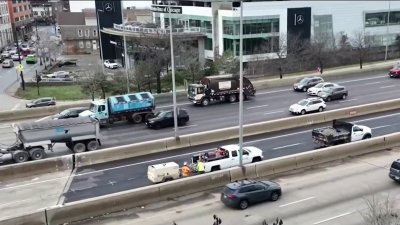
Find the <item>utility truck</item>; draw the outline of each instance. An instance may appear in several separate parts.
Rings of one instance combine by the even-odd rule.
[[[92,101],[89,110],[84,111],[79,114],[80,117],[85,117],[89,116],[99,121],[101,125],[108,124],[113,124],[114,122],[127,120],[134,123],[140,123],[146,121],[154,116],[155,103],[154,98],[152,94],[148,92],[142,92],[138,93],[133,93],[124,95],[112,96],[109,97],[104,100],[100,100]]]
[[[80,153],[89,150],[96,150],[101,144],[99,137],[99,123],[95,120],[89,117],[85,117],[83,118],[72,118],[61,120],[46,120],[35,122],[25,122],[12,125],[16,138],[16,142],[10,146],[0,145],[0,162],[11,160],[11,159],[18,163],[27,162],[29,159],[34,160],[44,159],[46,155],[44,146],[47,146],[48,150],[53,151],[53,146],[57,143],[65,143],[69,149],[76,153]]]
[[[203,160],[204,164],[205,173],[221,170],[241,165],[240,164],[239,155],[239,145],[227,145],[216,148],[216,150],[194,155],[193,155],[191,159],[191,163],[187,166],[190,166],[194,175],[197,171],[196,168],[199,160]],[[148,178],[151,182],[155,183],[164,182],[179,178],[180,170],[178,165],[174,162],[165,163],[154,165],[150,165],[147,172]],[[263,159],[263,154],[261,149],[251,146],[247,147],[243,147],[243,156],[242,160],[243,164],[247,164],[260,161]]]
[[[188,88],[188,99],[195,104],[199,104],[203,106],[207,106],[210,102],[223,101],[232,103],[239,100],[239,89],[240,81],[238,76],[226,75],[220,75],[216,76],[211,76],[205,77],[200,80],[198,84],[190,84]],[[243,77],[243,89],[244,99],[246,99],[250,96],[255,96],[256,90],[251,82],[247,78]]]
[[[315,143],[322,147],[335,145],[339,144],[362,140],[364,139],[368,139],[372,137],[372,133],[371,128],[366,126],[356,125],[352,123],[344,122],[346,121],[333,120],[333,124],[332,126],[314,129],[312,131],[312,136],[314,143]]]

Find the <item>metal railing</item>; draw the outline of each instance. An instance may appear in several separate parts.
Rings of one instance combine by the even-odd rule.
[[[125,30],[127,32],[139,33],[154,34],[169,34],[170,30],[168,29],[154,28],[148,28],[134,27],[130,25],[125,25]],[[211,30],[209,29],[198,27],[192,27],[188,28],[174,28],[172,29],[172,33],[198,33],[203,34],[211,32]],[[123,31],[124,30],[124,26],[121,24],[114,24],[113,28],[119,30]]]

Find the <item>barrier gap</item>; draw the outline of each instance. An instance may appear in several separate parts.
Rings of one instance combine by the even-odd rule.
[[[49,220],[48,222],[47,210],[45,207],[44,212],[45,217],[46,225],[50,225]]]

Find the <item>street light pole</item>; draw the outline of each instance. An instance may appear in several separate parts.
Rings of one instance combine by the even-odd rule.
[[[102,46],[102,42],[101,33],[99,19],[99,12],[105,12],[102,10],[98,9],[96,10],[97,20],[97,24],[98,30],[100,50],[101,60],[101,65],[103,72],[104,75],[105,73],[105,71],[103,63],[104,63],[103,53]]]
[[[243,1],[240,1],[240,30],[239,57],[240,69],[239,73],[240,77],[239,100],[239,160],[241,168],[243,165],[243,35]]]
[[[130,91],[129,82],[129,70],[130,66],[129,57],[127,51],[127,46],[125,31],[125,23],[123,15],[123,11],[122,2],[121,0],[121,14],[123,25],[123,35],[124,47],[124,51],[125,69],[126,75],[127,89],[127,93],[131,92]]]
[[[175,77],[175,69],[173,44],[172,25],[171,12],[171,8],[170,1],[168,2],[169,12],[169,20],[170,40],[171,56],[171,60],[172,78],[172,85],[173,99],[174,125],[174,136],[177,140],[178,136],[177,130],[178,132],[177,125],[177,113],[176,96]]]

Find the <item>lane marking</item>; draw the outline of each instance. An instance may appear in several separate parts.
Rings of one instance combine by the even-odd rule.
[[[0,126],[0,129],[9,128],[11,128],[11,125],[3,125],[5,126]]]
[[[12,109],[12,111],[17,110],[19,108],[20,104],[21,103],[17,103]]]
[[[173,107],[173,105],[166,105],[162,106],[158,106],[157,108],[166,108]],[[180,103],[182,104],[177,104],[177,106],[181,106],[193,104],[195,103]]]
[[[371,128],[372,129],[378,129],[386,127],[389,127],[393,125],[382,125],[384,126],[379,126]]]
[[[39,122],[47,119],[51,117],[49,116],[45,116],[47,117],[44,117],[35,121],[35,122]]]
[[[379,88],[386,88],[395,87],[397,85],[391,85],[387,86],[382,86]]]
[[[285,111],[272,111],[270,112],[264,113],[264,115],[274,114],[278,113],[282,113]]]
[[[283,207],[288,206],[299,203],[310,200],[316,198],[313,196],[311,197],[310,197],[296,201],[281,205],[278,207]]]
[[[199,126],[197,124],[193,124],[193,125],[184,126],[180,127],[177,128],[179,129],[183,129],[193,127]],[[174,129],[173,127],[172,129]]]
[[[348,102],[357,100],[359,99],[353,98],[355,99],[351,99],[339,101],[339,103]]]
[[[372,82],[364,84],[365,85],[370,85],[375,84],[382,83],[382,81],[377,81],[379,82]]]
[[[290,91],[293,89],[283,89],[281,90],[272,91],[262,92],[258,93],[257,91],[256,95],[262,95],[266,94],[277,93],[286,91]]]
[[[258,105],[260,106],[255,106],[246,108],[247,110],[252,109],[254,109],[264,107],[270,106],[268,105]]]
[[[294,143],[296,144],[292,144],[279,147],[274,148],[271,150],[276,150],[290,147],[300,145],[304,143]]]
[[[319,224],[332,220],[342,217],[352,214],[354,211],[352,211],[350,212],[344,213],[330,218],[323,220],[313,223],[315,225]]]
[[[234,102],[236,103],[230,103],[233,105],[239,104],[239,102]],[[244,103],[251,102],[249,100],[245,100],[247,101],[243,101]]]
[[[337,82],[335,82],[339,84],[343,83],[347,83],[359,81],[368,80],[375,79],[379,78],[386,77],[386,75],[384,76],[379,76],[367,78],[357,79],[345,81]]]

